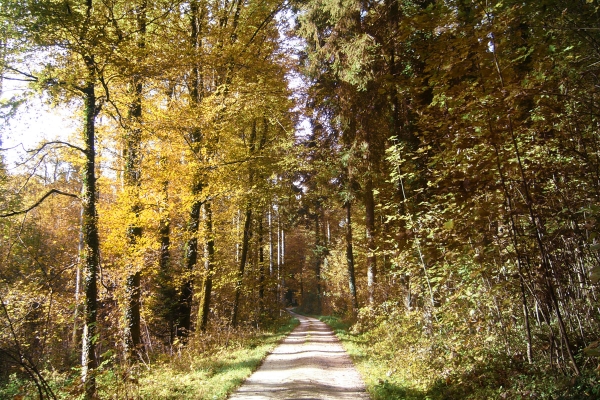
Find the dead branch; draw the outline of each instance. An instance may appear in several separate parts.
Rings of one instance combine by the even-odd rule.
[[[58,194],[79,199],[79,196],[69,193],[61,191],[57,189],[52,189],[43,196],[35,203],[31,206],[26,209],[17,211],[12,211],[8,213],[4,214],[0,214],[0,218],[4,218],[27,213],[40,205],[45,199],[54,194]]]

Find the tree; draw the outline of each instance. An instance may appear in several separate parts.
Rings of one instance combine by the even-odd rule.
[[[133,216],[134,223],[126,227],[129,253],[134,253],[136,245],[142,235],[142,228],[137,220],[141,210],[139,189],[141,184],[141,136],[143,84],[143,78],[138,71],[134,71],[131,77],[130,90],[133,97],[128,109],[127,131],[125,135],[124,156],[125,161],[124,182],[125,190],[132,199],[131,212]],[[126,295],[127,293],[125,316],[125,353],[130,355],[141,347],[140,319],[140,290],[141,272],[139,266],[129,265],[130,272],[126,279]],[[136,22],[136,44],[141,53],[145,49],[147,19],[146,12],[147,5],[145,0],[134,8]],[[140,64],[144,62],[142,53],[135,56],[135,63]]]
[[[82,101],[82,125],[81,146],[63,143],[55,143],[79,150],[85,160],[82,170],[82,223],[83,243],[81,260],[83,265],[85,302],[84,307],[84,330],[82,342],[82,379],[85,383],[85,393],[87,398],[94,398],[96,390],[95,370],[98,365],[95,352],[95,343],[97,339],[97,278],[99,262],[99,244],[96,207],[97,200],[96,177],[96,151],[95,147],[96,135],[96,119],[104,103],[110,96],[105,77],[106,69],[111,63],[114,53],[114,45],[119,43],[118,35],[110,29],[110,13],[104,13],[105,9],[95,6],[92,0],[87,0],[71,5],[59,5],[48,2],[20,5],[10,10],[12,18],[23,26],[23,31],[34,47],[48,53],[48,61],[43,69],[33,75],[14,67],[10,69],[38,84],[40,88],[55,96],[73,95]],[[97,96],[97,86],[103,87],[104,96]]]

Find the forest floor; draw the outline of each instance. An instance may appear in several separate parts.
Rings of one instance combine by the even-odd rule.
[[[300,325],[277,346],[265,360],[259,369],[247,379],[243,385],[231,395],[230,400],[249,399],[369,399],[363,380],[348,355],[331,329],[324,323],[316,319],[292,313],[292,315],[300,321]]]

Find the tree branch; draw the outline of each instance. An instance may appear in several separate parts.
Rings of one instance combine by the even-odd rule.
[[[29,73],[25,72],[9,66],[5,66],[6,69],[10,71],[14,72],[20,75],[27,77],[29,79],[26,81],[38,81],[38,77]],[[13,78],[12,80],[18,80]],[[3,79],[7,79],[6,77]]]
[[[245,52],[248,47],[254,40],[259,32],[274,18],[277,13],[283,9],[286,5],[286,1],[284,0],[275,7],[272,11],[261,23],[255,30],[249,41],[245,44],[243,52],[244,50]]]
[[[61,141],[50,141],[45,143],[40,147],[36,149],[29,150],[25,150],[29,153],[38,153],[42,150],[48,145],[55,144],[63,145],[77,150],[84,154],[87,152],[82,148],[80,147],[67,142]]]
[[[27,213],[40,205],[45,199],[54,194],[58,194],[79,199],[79,196],[69,193],[61,191],[57,189],[52,189],[43,196],[35,203],[31,206],[24,210],[16,211],[12,211],[8,213],[4,214],[0,214],[0,218],[3,218],[23,214]]]

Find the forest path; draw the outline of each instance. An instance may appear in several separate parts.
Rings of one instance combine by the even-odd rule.
[[[290,313],[300,321],[300,325],[289,334],[266,358],[260,368],[251,375],[237,391],[232,394],[229,400],[252,399],[315,399],[369,399],[363,380],[332,330],[325,323],[313,318]]]

